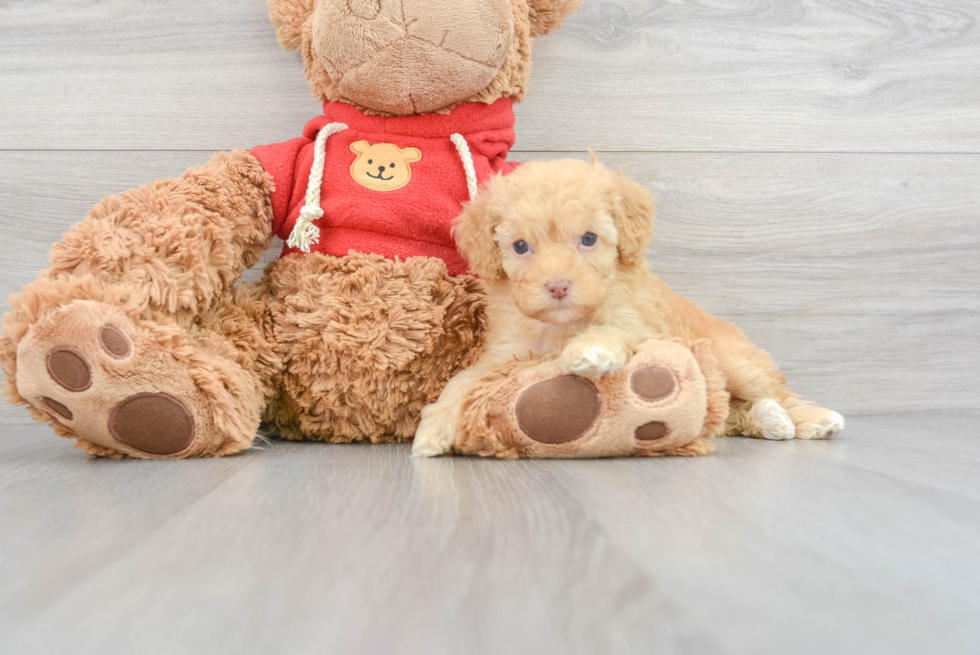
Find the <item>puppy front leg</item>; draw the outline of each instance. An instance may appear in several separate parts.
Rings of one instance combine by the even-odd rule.
[[[488,371],[487,367],[479,362],[472,367],[465,369],[450,379],[437,401],[423,408],[420,423],[413,442],[412,455],[416,457],[435,457],[451,452],[456,438],[456,430],[464,398],[469,391]]]
[[[643,340],[629,334],[620,328],[607,325],[589,327],[581,334],[570,340],[561,353],[559,364],[566,373],[595,378],[621,369],[635,352],[637,345]]]

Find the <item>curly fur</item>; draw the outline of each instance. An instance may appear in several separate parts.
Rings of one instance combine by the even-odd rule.
[[[267,407],[264,418],[289,439],[312,438],[330,442],[378,441],[409,441],[415,433],[422,407],[435,399],[451,375],[473,362],[481,350],[485,323],[483,286],[473,276],[449,277],[442,260],[415,257],[403,262],[354,253],[342,259],[314,253],[301,256],[287,256],[268,269],[268,283],[273,292],[269,302],[271,317],[284,366],[280,395]]]
[[[736,326],[710,315],[689,300],[674,293],[649,271],[644,255],[652,234],[654,203],[649,191],[619,174],[607,171],[593,159],[592,163],[571,160],[528,163],[507,177],[494,178],[456,221],[455,233],[459,249],[488,285],[489,332],[485,353],[477,365],[453,379],[436,405],[425,409],[415,448],[418,455],[442,452],[453,444],[461,410],[470,388],[494,383],[493,370],[530,351],[558,355],[565,372],[594,377],[618,370],[649,339],[674,339],[691,346],[708,382],[709,419],[698,443],[722,432],[768,437],[747,413],[756,401],[775,401],[789,414],[801,439],[831,436],[844,425],[840,415],[802,400],[786,388],[786,380],[766,352],[757,348]],[[597,347],[609,356],[600,369],[584,355]],[[487,428],[471,417],[467,429],[485,433]],[[555,297],[548,287],[557,280],[567,292]],[[699,454],[706,446],[694,444],[685,454]],[[582,236],[591,233],[594,245],[583,245]]]
[[[436,398],[448,378],[479,355],[485,324],[483,284],[471,276],[450,278],[441,259],[417,258],[404,262],[356,254],[341,258],[320,255],[290,256],[269,265],[262,282],[232,287],[230,276],[253,262],[269,237],[268,183],[256,170],[250,154],[217,155],[212,163],[174,180],[161,181],[104,201],[58,245],[53,258],[58,264],[11,299],[0,341],[0,361],[7,375],[7,392],[13,403],[27,404],[36,420],[47,422],[62,436],[77,439],[86,452],[101,455],[139,454],[107,448],[104,435],[87,439],[27,402],[17,389],[17,349],[33,328],[77,301],[96,301],[102,316],[123,315],[148,337],[139,354],[144,359],[168,355],[177,369],[157,372],[159,391],[181,388],[180,378],[189,377],[204,400],[181,396],[186,405],[205,407],[198,418],[209,437],[199,440],[183,457],[228,454],[249,446],[262,418],[291,439],[310,438],[327,441],[407,441],[413,436],[422,407]],[[77,337],[61,328],[64,340]]]
[[[28,406],[35,420],[49,423],[58,435],[78,439],[78,446],[95,456],[149,456],[116,443],[103,432],[79,435],[48,412],[37,408],[41,392],[30,402],[18,391],[17,378],[44,379],[42,357],[31,360],[35,371],[19,366],[18,347],[46,330],[45,348],[91,344],[102,320],[125,324],[139,347],[133,358],[100,378],[111,387],[85,397],[104,404],[156,376],[155,391],[171,394],[189,408],[201,437],[176,457],[217,456],[249,447],[261,420],[279,428],[285,437],[333,441],[406,441],[413,435],[422,406],[436,398],[448,378],[480,355],[486,322],[483,284],[473,277],[449,278],[442,261],[418,258],[403,263],[366,255],[289,257],[269,265],[261,283],[236,285],[243,271],[255,264],[271,240],[273,182],[257,159],[242,150],[216,154],[210,162],[173,179],[159,180],[101,201],[52,248],[51,267],[11,299],[0,337],[0,363],[6,375],[6,393],[12,402]],[[487,87],[467,101],[491,102],[502,97],[524,98],[530,69],[531,36],[554,28],[556,17],[569,14],[577,2],[512,0],[515,34],[502,67]],[[312,52],[312,18],[317,0],[269,0],[270,16],[282,46],[302,51],[311,88],[322,100],[344,100]]]
[[[142,308],[162,313],[187,326],[220,295],[227,294],[244,270],[256,263],[271,241],[272,212],[270,195],[273,183],[256,158],[242,150],[216,154],[207,165],[190,169],[178,178],[159,180],[101,201],[52,248],[51,268],[41,274],[41,279],[91,274],[105,284],[129,289],[128,299]]]
[[[545,35],[561,26],[562,20],[578,10],[580,6],[580,0],[529,0],[529,15],[533,36]]]

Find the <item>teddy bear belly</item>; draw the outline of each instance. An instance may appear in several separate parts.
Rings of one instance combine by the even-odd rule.
[[[405,260],[411,257],[419,257],[434,258],[444,263],[449,276],[463,275],[467,272],[468,266],[465,260],[454,247],[398,235],[385,234],[347,227],[328,227],[321,230],[320,241],[311,247],[311,252],[337,257],[345,257],[352,251],[366,255],[378,255],[389,260]],[[296,254],[303,254],[300,250],[284,244],[281,256]]]
[[[451,277],[439,259],[417,259],[407,263],[369,254],[352,254],[339,257],[315,253],[284,257],[267,272],[269,312],[276,345],[284,361],[279,394],[268,405],[263,420],[276,425],[283,438],[341,442],[410,442],[418,424],[422,407],[436,400],[451,376],[474,362],[482,349],[486,321],[482,284],[472,276]]]

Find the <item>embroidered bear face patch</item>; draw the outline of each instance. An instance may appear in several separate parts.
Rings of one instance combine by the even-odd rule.
[[[412,147],[403,149],[393,144],[385,143],[370,144],[367,140],[360,140],[350,144],[350,150],[358,156],[350,167],[351,176],[358,184],[375,191],[390,191],[402,188],[410,182],[412,177],[411,164],[422,160],[422,154],[419,149]]]

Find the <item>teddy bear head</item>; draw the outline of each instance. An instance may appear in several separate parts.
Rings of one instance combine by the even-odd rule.
[[[464,102],[492,102],[505,96],[521,102],[528,86],[532,38],[557,28],[563,18],[578,9],[580,0],[269,0],[270,16],[282,46],[302,52],[307,77],[314,95],[322,101],[345,101],[373,114],[400,115],[446,111]]]

